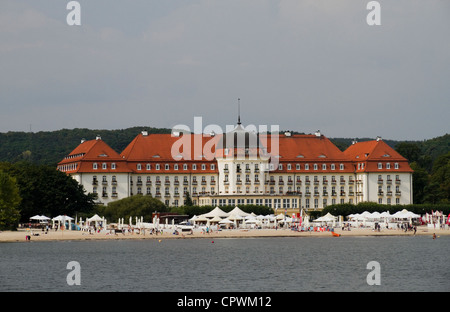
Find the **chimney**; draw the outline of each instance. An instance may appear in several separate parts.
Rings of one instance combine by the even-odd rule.
[[[317,137],[321,137],[320,129],[319,131],[318,129],[315,133],[316,138]]]
[[[289,131],[287,131],[283,134],[287,137],[289,137],[293,134]]]
[[[81,144],[83,144],[86,140],[87,139],[83,138],[81,140]]]
[[[141,132],[142,136],[148,136],[148,131],[144,130],[142,131]]]
[[[382,140],[383,139],[379,136],[377,136],[376,139],[377,142]]]
[[[99,135],[97,135],[96,138],[96,140],[101,140],[101,136]]]

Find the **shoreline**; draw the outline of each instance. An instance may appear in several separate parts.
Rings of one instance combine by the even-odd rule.
[[[34,234],[40,234],[37,236],[31,235],[29,231],[21,229],[16,231],[6,231],[0,232],[0,243],[15,242],[28,242],[25,236],[30,235],[32,242],[47,241],[82,241],[105,240],[152,240],[175,239],[196,239],[201,238],[205,239],[218,238],[259,238],[282,237],[333,237],[332,233],[328,231],[320,232],[299,232],[288,229],[244,229],[224,230],[206,234],[202,233],[197,230],[192,234],[186,234],[174,235],[170,229],[163,229],[163,234],[150,234],[146,230],[145,234],[128,233],[126,234],[119,233],[115,234],[103,233],[96,233],[92,234],[82,231],[50,231],[46,234],[40,231],[33,231]],[[415,235],[413,231],[406,232],[396,229],[384,229],[378,232],[368,228],[353,228],[349,231],[336,228],[335,233],[339,234],[343,237],[352,236],[363,236],[367,237],[384,236],[428,236],[432,237],[434,232],[437,237],[442,236],[450,235],[450,230],[429,228],[425,226],[419,226]]]

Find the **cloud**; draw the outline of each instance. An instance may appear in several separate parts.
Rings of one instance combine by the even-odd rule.
[[[320,129],[329,137],[341,136],[356,137],[381,135],[386,138],[421,139],[441,135],[450,130],[443,116],[449,116],[448,100],[450,93],[445,83],[450,79],[449,43],[447,37],[449,5],[441,1],[431,0],[425,4],[419,1],[380,2],[382,7],[382,26],[372,28],[366,24],[366,4],[359,1],[287,0],[259,0],[133,1],[81,1],[82,26],[68,26],[65,21],[67,10],[46,2],[4,0],[0,6],[0,59],[0,103],[2,110],[0,118],[0,131],[27,129],[31,122],[40,130],[58,129],[63,125],[94,128],[120,128],[144,124],[161,127],[193,123],[193,116],[203,116],[205,122],[222,126],[236,122],[237,98],[241,98],[242,121],[246,124],[279,124],[280,128],[308,132]],[[43,116],[36,117],[38,110]]]

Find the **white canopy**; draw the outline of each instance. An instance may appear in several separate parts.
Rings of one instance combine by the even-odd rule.
[[[216,216],[223,218],[225,218],[229,216],[229,214],[225,212],[218,207],[216,207],[211,211],[205,214],[201,215],[207,218],[214,218]]]
[[[328,213],[324,216],[320,217],[313,221],[318,222],[328,222],[335,221],[335,217],[329,213]]]
[[[230,224],[234,223],[234,222],[228,219],[224,219],[220,221],[219,220],[219,224]]]
[[[216,216],[208,221],[213,222],[218,222],[222,221],[222,218],[218,216]]]
[[[52,219],[54,221],[66,221],[73,220],[75,219],[68,216],[62,215],[60,215]]]
[[[233,215],[234,214],[240,216],[245,217],[249,215],[250,215],[250,214],[243,211],[238,207],[236,206],[234,209],[229,212],[229,215]]]
[[[391,216],[391,217],[396,218],[404,219],[413,218],[418,218],[421,216],[416,214],[415,214],[412,212],[408,211],[405,209],[401,210],[403,211],[399,211],[392,215]]]
[[[46,220],[50,220],[50,218],[43,215],[36,215],[34,216],[29,218],[32,220],[41,220],[39,221]]]
[[[87,219],[87,221],[92,222],[96,222],[94,221],[100,222],[98,221],[103,221],[103,218],[100,217],[96,214],[90,218]]]
[[[234,214],[230,215],[227,219],[232,220],[241,220],[245,219],[241,216]]]

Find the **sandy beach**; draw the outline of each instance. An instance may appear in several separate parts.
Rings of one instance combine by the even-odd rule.
[[[47,241],[70,240],[109,240],[138,239],[156,239],[160,240],[167,239],[183,239],[204,238],[208,239],[221,238],[247,238],[270,237],[329,237],[333,235],[330,231],[316,232],[303,232],[293,231],[289,229],[244,229],[224,230],[206,234],[196,229],[193,234],[174,235],[170,229],[163,230],[163,234],[151,234],[147,231],[143,234],[129,233],[125,234],[119,233],[115,234],[105,233],[95,233],[91,234],[83,231],[50,231],[46,234],[39,230],[33,230],[32,234],[40,234],[38,235],[30,235],[30,232],[24,229],[16,231],[4,231],[0,232],[0,242],[27,242],[26,238],[27,234],[31,236],[31,241]],[[341,237],[350,236],[402,236],[427,235],[431,238],[434,232],[437,236],[446,235],[450,235],[450,230],[429,228],[425,226],[419,226],[415,235],[413,231],[404,232],[396,229],[383,229],[379,232],[366,228],[353,228],[349,231],[340,229],[335,229],[335,233],[341,234]]]

